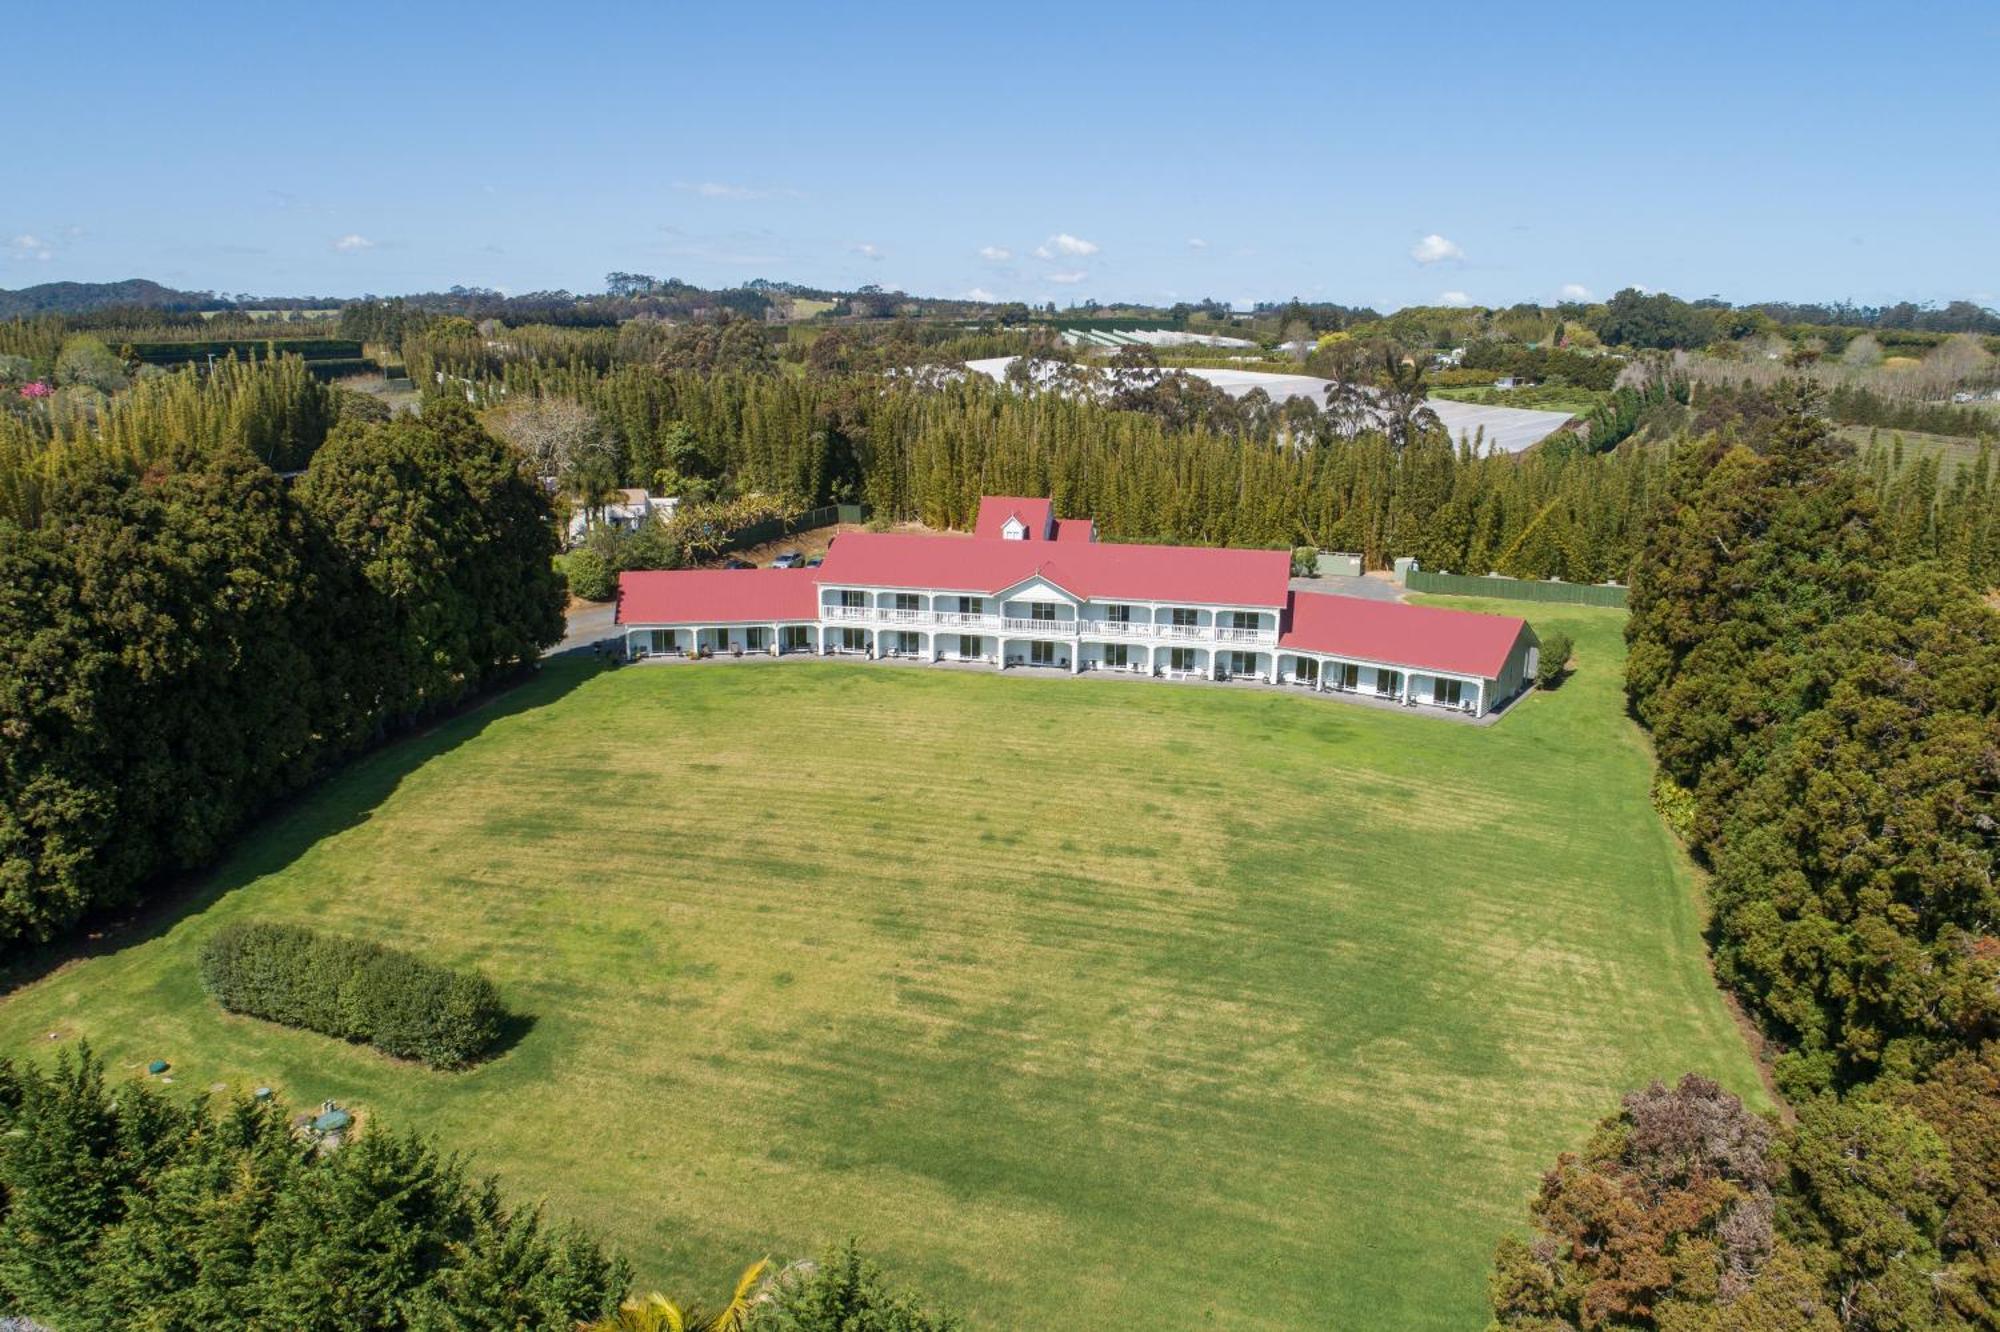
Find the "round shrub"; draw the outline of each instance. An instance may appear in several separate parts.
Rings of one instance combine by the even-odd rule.
[[[1536,684],[1543,689],[1554,688],[1562,679],[1567,663],[1573,652],[1573,643],[1569,635],[1556,630],[1542,639],[1536,676]]]
[[[571,595],[587,601],[608,601],[616,595],[616,572],[610,560],[596,550],[585,547],[573,551],[564,557],[564,569]]]

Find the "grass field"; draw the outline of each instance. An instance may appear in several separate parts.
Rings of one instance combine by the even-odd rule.
[[[1648,758],[1619,705],[1620,613],[1537,606],[1535,622],[1577,637],[1580,672],[1488,729],[1269,692],[822,663],[636,667],[604,673],[566,661],[491,706],[361,763],[255,834],[185,910],[0,1000],[0,1052],[48,1058],[48,1033],[88,1038],[119,1068],[166,1057],[181,1088],[274,1083],[297,1103],[332,1096],[470,1151],[512,1191],[588,1221],[636,1258],[644,1283],[713,1298],[749,1258],[798,1256],[851,1233],[902,1277],[959,1306],[981,1327],[1477,1328],[1491,1243],[1520,1219],[1539,1172],[1635,1083],[1700,1068],[1763,1104],[1752,1064],[1704,970],[1695,884],[1647,801]],[[255,917],[314,922],[484,967],[534,1027],[497,1061],[455,1076],[393,1064],[363,1049],[219,1013],[197,988],[195,953],[219,923]]]

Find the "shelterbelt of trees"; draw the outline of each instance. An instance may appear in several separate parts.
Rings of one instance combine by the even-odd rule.
[[[1701,1078],[1634,1093],[1580,1154],[1562,1157],[1533,1203],[1534,1239],[1501,1244],[1492,1289],[1498,1326],[1517,1329],[1654,1328],[1668,1330],[1973,1329],[2000,1326],[2000,617],[1963,573],[1935,560],[1904,560],[1865,474],[1844,464],[1808,394],[1798,387],[1754,450],[1715,438],[1678,456],[1634,568],[1627,693],[1657,746],[1659,801],[1712,872],[1712,944],[1719,976],[1773,1041],[1777,1086],[1798,1110],[1795,1124],[1768,1123]]]
[[[463,405],[441,400],[418,418],[331,425],[321,390],[294,367],[264,365],[207,381],[176,375],[159,394],[140,388],[84,426],[28,438],[40,451],[0,453],[0,495],[36,494],[0,521],[0,951],[55,938],[87,915],[122,906],[162,875],[204,864],[249,814],[387,732],[455,703],[534,658],[562,635],[564,594],[551,565],[556,546],[547,496]],[[275,455],[311,458],[295,482],[282,479],[250,449],[261,440]]]
[[[1386,395],[1409,409],[1372,429],[1305,401],[1234,400],[1198,379],[1129,365],[1122,392],[1029,391],[992,385],[931,360],[885,375],[777,371],[765,347],[720,327],[656,330],[639,343],[558,330],[510,332],[498,339],[417,335],[402,344],[410,362],[490,406],[523,413],[536,401],[582,406],[578,452],[599,488],[623,484],[686,497],[757,491],[796,506],[863,500],[881,517],[964,527],[983,492],[1051,494],[1061,512],[1090,515],[1111,539],[1356,550],[1375,568],[1408,554],[1433,570],[1592,582],[1623,578],[1670,458],[1690,438],[1720,433],[1753,436],[1774,417],[1770,391],[1702,386],[1662,373],[1620,392],[1617,421],[1582,437],[1560,435],[1522,457],[1494,456],[1421,425],[1421,382]],[[1980,581],[2000,568],[2000,459],[1982,457],[1945,480],[1884,466],[1871,473],[1905,555],[1950,560]]]

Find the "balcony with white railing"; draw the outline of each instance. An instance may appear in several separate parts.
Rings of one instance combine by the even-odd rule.
[[[1071,637],[1077,634],[1077,621],[1070,619],[1046,620],[1003,617],[1001,627],[1005,632],[1057,637]]]
[[[1153,623],[1145,621],[1123,621],[1087,618],[1081,621],[1082,633],[1114,635],[1121,637],[1151,637],[1154,629]]]
[[[902,609],[887,607],[877,608],[876,617],[880,622],[901,625],[927,624],[932,622],[932,616],[930,612],[919,609]]]
[[[874,619],[874,608],[865,606],[848,606],[832,604],[821,605],[822,617],[829,620],[852,622],[868,622]]]
[[[1221,627],[1215,631],[1216,639],[1225,642],[1258,643],[1266,644],[1273,643],[1277,640],[1277,631],[1273,629],[1256,629]]]
[[[991,629],[998,625],[999,619],[995,616],[969,612],[940,611],[933,614],[932,619],[937,625],[953,628]]]
[[[1211,639],[1212,633],[1210,626],[1194,625],[1159,624],[1155,627],[1160,637],[1180,641],[1202,641]]]

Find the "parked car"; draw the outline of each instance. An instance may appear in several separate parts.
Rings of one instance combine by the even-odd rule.
[[[805,560],[803,554],[798,551],[788,551],[779,554],[774,560],[772,567],[780,569],[789,569],[805,566]]]
[[[822,556],[815,555],[805,560],[803,566],[807,568],[814,568],[818,567],[822,564],[823,560]]]
[[[756,566],[741,559],[732,557],[724,562],[724,569],[750,569]]]

